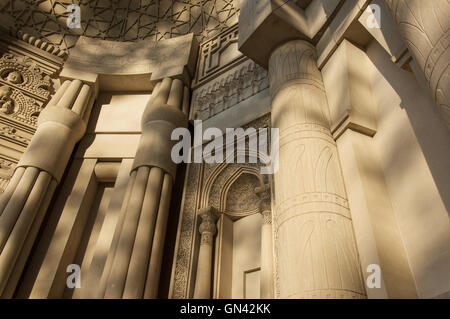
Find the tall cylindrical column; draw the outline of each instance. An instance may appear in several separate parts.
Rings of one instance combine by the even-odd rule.
[[[176,173],[177,165],[171,158],[171,150],[174,143],[171,139],[171,134],[174,129],[181,127],[187,127],[187,111],[186,104],[189,98],[189,91],[180,80],[176,79],[165,78],[162,82],[158,83],[142,117],[142,134],[133,165],[132,174],[136,174],[136,178],[130,181],[131,194],[123,204],[123,224],[117,229],[119,236],[117,246],[111,250],[111,267],[106,268],[109,273],[104,294],[104,298],[157,298],[159,279],[170,204],[170,198]]]
[[[212,260],[214,237],[217,231],[216,223],[220,215],[218,211],[212,207],[208,207],[200,210],[198,213],[202,220],[199,229],[201,236],[197,267],[194,295],[194,299],[207,299],[211,298],[211,287],[212,265],[213,261]]]
[[[0,295],[4,296],[4,288],[8,285],[8,295],[10,295],[15,284],[11,280],[17,281],[22,270],[50,201],[56,185],[60,181],[75,145],[84,134],[94,98],[93,89],[79,80],[74,80],[63,83],[39,117],[37,130],[16,168],[11,182],[0,199]],[[14,276],[10,277],[14,271]]]
[[[450,2],[447,0],[435,0],[431,1],[415,0],[386,0],[398,25],[399,31],[415,60],[423,72],[434,99],[441,112],[448,127],[450,128],[450,18]]]
[[[264,186],[255,188],[255,192],[259,198],[259,210],[263,218],[261,226],[261,267],[260,290],[260,295],[261,299],[271,299],[274,295],[273,276],[274,278],[273,269],[273,258],[272,235],[272,221],[271,202],[269,185],[264,185]]]
[[[331,135],[327,101],[323,86],[321,74],[316,65],[315,48],[306,41],[298,40],[284,43],[272,53],[269,62],[269,73],[272,102],[272,128],[279,128],[279,169],[274,176],[275,198],[274,218],[275,246],[277,254],[278,292],[280,298],[365,298],[365,292],[356,245],[353,233],[352,222],[339,162],[336,145]]]

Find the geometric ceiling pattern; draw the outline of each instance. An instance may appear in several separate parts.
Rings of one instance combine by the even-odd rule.
[[[0,18],[3,26],[18,31],[22,31],[44,39],[67,52],[74,46],[77,39],[80,35],[96,38],[119,41],[134,41],[142,39],[152,39],[156,41],[193,32],[200,42],[212,36],[237,23],[239,11],[239,0],[58,0],[0,0]],[[81,28],[69,28],[66,23],[71,13],[66,11],[69,4],[76,4],[80,6]]]

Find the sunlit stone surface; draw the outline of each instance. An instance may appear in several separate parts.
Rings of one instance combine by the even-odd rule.
[[[450,298],[450,134],[448,128],[449,84],[449,1],[386,0],[144,0],[52,1],[0,0],[0,271],[0,298],[360,298]],[[185,151],[201,155],[182,163],[173,160],[174,132],[192,136]],[[221,135],[228,128],[241,128],[242,138],[228,139]],[[75,24],[77,11],[66,12],[74,2],[80,7],[80,29],[67,26]],[[210,160],[214,156],[226,159],[220,163]],[[263,142],[265,134],[271,138],[267,146]]]

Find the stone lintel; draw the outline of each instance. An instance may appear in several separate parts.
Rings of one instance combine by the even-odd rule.
[[[121,42],[97,39],[81,36],[72,50],[62,72],[63,77],[72,78],[77,73],[83,74],[89,77],[88,74],[99,74],[99,90],[118,91],[139,91],[152,90],[156,82],[166,77],[179,78],[189,87],[194,73],[198,48],[198,44],[194,34],[190,33],[182,36],[157,42],[150,40],[144,40],[136,42]]]

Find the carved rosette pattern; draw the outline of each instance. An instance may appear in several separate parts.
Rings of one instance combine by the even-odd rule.
[[[416,61],[424,73],[426,79],[431,89],[433,97],[437,103],[447,125],[450,129],[450,18],[450,2],[447,0],[435,0],[431,1],[415,0],[386,0],[387,3],[391,10],[399,28],[400,33]]]
[[[36,60],[15,51],[13,43],[8,51],[1,56],[0,61],[0,140],[13,146],[18,151],[23,152],[28,145],[35,131],[38,117],[42,108],[48,100],[50,96],[52,83],[49,74],[51,68],[47,63],[45,66]],[[0,188],[5,190],[13,171],[4,165],[0,165],[1,184]],[[16,163],[18,158],[13,158]]]
[[[50,77],[44,73],[36,63],[28,57],[24,56],[19,57],[7,52],[0,59],[0,95],[1,112],[15,120],[36,128],[37,118],[43,106],[50,96],[51,82]]]
[[[283,298],[365,298],[365,291],[352,227],[352,223],[335,142],[331,136],[327,102],[320,73],[316,66],[315,48],[305,41],[292,41],[278,48],[272,55],[269,62],[270,87],[272,98],[272,127],[280,128],[279,170],[274,176],[275,197],[274,220],[276,263],[278,278],[276,284],[277,296]]]

